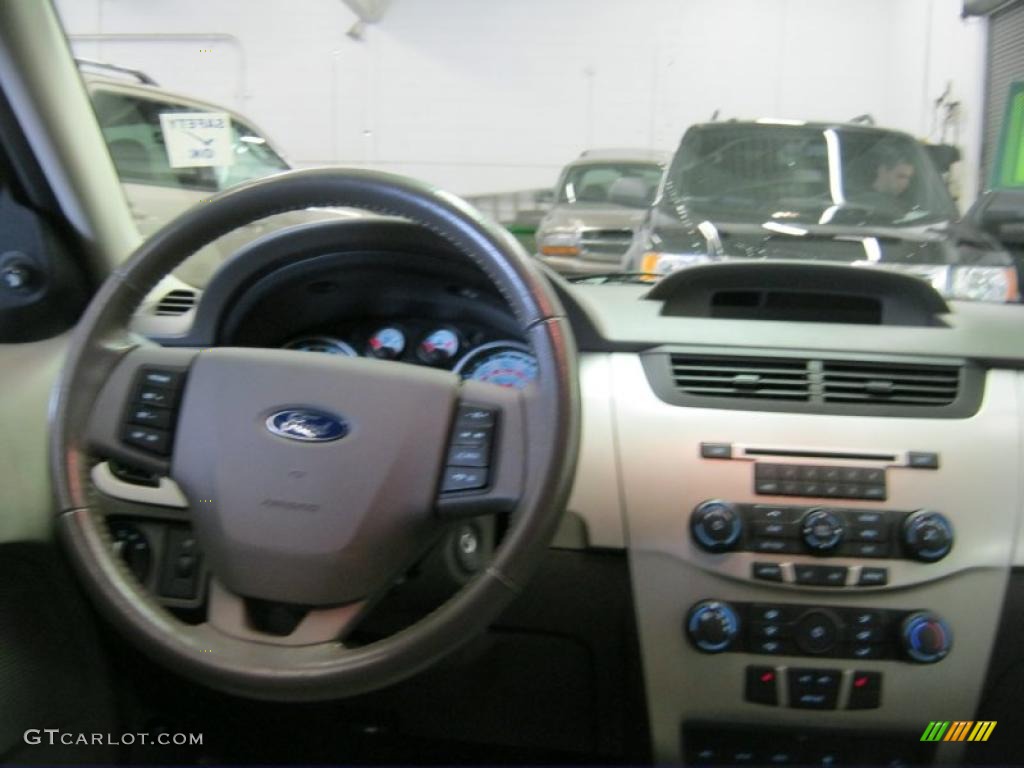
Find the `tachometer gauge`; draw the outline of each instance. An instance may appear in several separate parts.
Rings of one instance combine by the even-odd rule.
[[[433,365],[438,365],[454,358],[458,353],[460,346],[459,336],[452,330],[441,328],[432,332],[421,341],[417,348],[417,355],[423,362]]]
[[[492,383],[501,386],[520,389],[524,388],[536,378],[538,366],[536,358],[524,344],[508,341],[499,341],[486,344],[476,348],[460,360],[453,371],[463,378]]]
[[[402,354],[406,345],[406,336],[400,329],[393,327],[386,327],[378,330],[370,337],[367,346],[367,354],[380,359],[396,359]]]
[[[357,352],[347,343],[337,338],[326,336],[308,336],[292,339],[284,344],[282,348],[339,355],[351,357],[358,357]]]

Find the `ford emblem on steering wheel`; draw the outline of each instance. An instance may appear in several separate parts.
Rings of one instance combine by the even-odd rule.
[[[327,442],[345,437],[349,431],[349,426],[344,420],[321,411],[302,408],[295,408],[275,412],[266,419],[266,426],[269,431],[287,439],[310,442]]]

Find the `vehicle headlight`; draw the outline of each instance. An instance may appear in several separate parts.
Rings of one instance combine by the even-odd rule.
[[[689,267],[710,262],[710,258],[707,254],[691,253],[670,253],[654,251],[649,251],[643,254],[640,265],[640,272],[663,275]]]
[[[856,262],[855,266],[882,269],[911,275],[929,282],[936,291],[946,298],[950,299],[980,301],[998,303],[1017,302],[1020,297],[1018,287],[1016,270],[1012,267],[895,264]]]
[[[976,301],[999,302],[1003,303],[1017,301],[1019,297],[1016,272],[1013,267],[971,266],[955,266],[953,270],[950,297],[956,299],[963,299]]]
[[[580,244],[580,234],[578,230],[554,230],[541,234],[539,245],[540,254],[548,256],[579,256],[581,251]]]

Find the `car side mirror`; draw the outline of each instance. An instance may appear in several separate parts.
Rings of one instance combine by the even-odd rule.
[[[964,217],[966,221],[1000,241],[1005,247],[1018,248],[1024,245],[1024,188],[1003,188],[988,190],[982,194]]]
[[[649,208],[653,201],[653,193],[648,184],[641,179],[637,178],[624,177],[617,180],[612,184],[608,194],[608,199],[611,203],[627,207],[638,208]]]
[[[548,188],[543,190],[538,190],[534,195],[534,203],[541,206],[549,206],[553,204],[554,200],[554,192]]]

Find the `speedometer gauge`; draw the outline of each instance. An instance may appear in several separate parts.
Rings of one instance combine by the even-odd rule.
[[[358,356],[356,351],[347,343],[337,338],[326,336],[308,336],[292,339],[284,344],[282,348],[339,355],[351,357]]]
[[[524,344],[508,341],[499,341],[486,344],[476,348],[460,360],[453,371],[463,378],[487,382],[506,387],[523,389],[536,378],[538,366],[536,358]]]

